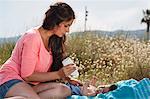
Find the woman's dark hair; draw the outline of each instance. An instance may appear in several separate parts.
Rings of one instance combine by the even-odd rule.
[[[47,10],[45,14],[45,18],[43,22],[42,27],[47,30],[51,30],[56,26],[58,26],[61,22],[66,21],[70,21],[71,19],[75,19],[75,15],[73,10],[68,4],[60,2],[56,3],[55,4],[50,6],[50,9]]]
[[[66,21],[66,22],[71,20],[74,19],[75,19],[75,15],[73,10],[72,9],[68,4],[60,2],[59,2],[52,5],[51,5],[49,10],[45,13],[45,18],[43,22],[42,27],[47,30],[51,30],[56,26],[58,26],[61,22]],[[50,67],[49,71],[56,71],[63,67],[62,62],[62,61],[65,57],[65,44],[64,44],[66,40],[66,36],[64,35],[63,37],[59,37],[56,35],[52,35],[49,39],[49,47],[51,50],[53,57],[53,62],[51,68]]]
[[[66,36],[60,37],[59,37],[56,35],[52,35],[49,39],[49,47],[51,50],[53,58],[53,62],[51,68],[50,66],[49,71],[57,71],[61,68],[63,67],[62,62],[62,60],[66,57],[65,48],[65,44],[64,44],[66,40]]]

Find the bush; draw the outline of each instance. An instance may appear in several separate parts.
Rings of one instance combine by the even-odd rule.
[[[75,62],[79,67],[80,75],[79,79],[84,81],[90,79],[92,75],[96,75],[99,78],[98,83],[105,83],[105,84],[109,83],[113,83],[122,80],[133,78],[137,80],[139,80],[145,77],[150,77],[149,72],[150,74],[150,49],[149,42],[139,41],[141,40],[131,38],[127,38],[124,36],[108,37],[104,36],[102,37],[95,34],[90,33],[87,33],[83,34],[74,36],[70,36],[68,37],[69,39],[66,44],[68,49],[68,54],[73,58]]]

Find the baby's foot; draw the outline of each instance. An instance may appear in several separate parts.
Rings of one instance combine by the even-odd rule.
[[[95,87],[91,85],[89,85],[89,82],[85,82],[87,83],[84,83],[81,89],[82,95],[89,96],[95,96],[96,94],[96,87]]]

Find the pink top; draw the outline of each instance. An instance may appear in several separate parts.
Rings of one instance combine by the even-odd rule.
[[[2,65],[2,69],[0,71],[0,85],[7,81],[11,80],[12,79],[18,79],[23,80],[22,78],[30,76],[33,72],[47,72],[50,67],[52,63],[52,53],[47,51],[43,43],[41,36],[39,32],[36,28],[35,28],[28,31],[18,40],[10,58]],[[36,83],[31,82],[31,83],[36,84]]]

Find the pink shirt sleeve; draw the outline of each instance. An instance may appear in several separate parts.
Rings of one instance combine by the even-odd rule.
[[[38,60],[38,53],[39,47],[40,45],[39,40],[35,34],[29,34],[26,36],[25,34],[25,38],[23,42],[22,52],[21,63],[21,77],[24,78],[29,76],[34,72],[37,60]]]

